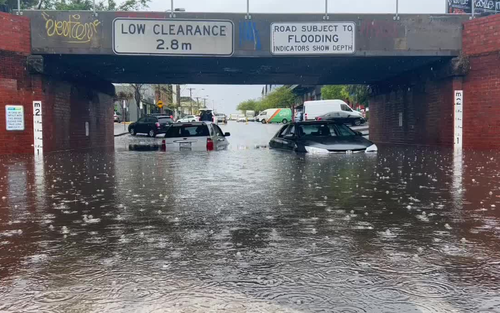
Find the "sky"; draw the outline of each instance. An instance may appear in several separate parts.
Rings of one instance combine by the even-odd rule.
[[[250,99],[258,99],[261,95],[262,85],[244,86],[204,85],[187,85],[182,88],[184,96],[189,96],[188,88],[192,88],[193,97],[208,98],[207,106],[212,107],[214,104],[217,111],[227,114],[236,113],[236,107],[240,102]],[[325,0],[250,0],[250,12],[259,13],[324,13]],[[395,12],[396,0],[329,0],[329,13],[390,13]],[[246,0],[174,0],[174,8],[183,8],[190,12],[246,12]],[[446,0],[399,0],[399,13],[445,13]],[[152,11],[165,11],[170,9],[170,0],[152,0],[148,9]]]

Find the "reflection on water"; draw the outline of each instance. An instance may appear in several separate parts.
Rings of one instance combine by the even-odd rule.
[[[30,157],[4,158],[0,165],[0,312],[500,312],[500,229],[498,208],[500,201],[499,167],[495,153],[464,152],[460,167],[452,150],[444,150],[382,147],[378,155],[305,156],[264,149],[231,150],[212,153],[175,153],[126,151],[118,146],[116,153],[70,153],[46,155],[41,165]],[[235,146],[246,140],[233,136]],[[247,146],[263,144],[256,139]]]

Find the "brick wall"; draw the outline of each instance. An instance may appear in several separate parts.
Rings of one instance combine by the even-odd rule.
[[[106,147],[112,147],[114,143],[113,104],[113,100],[111,96],[97,91],[90,87],[80,84],[53,80],[44,82],[45,97],[44,112],[44,148],[48,151],[73,150],[80,149]],[[89,134],[87,137],[85,125],[86,121],[89,126]]]
[[[31,53],[31,48],[30,27],[30,23],[29,18],[0,12],[0,51],[9,51],[27,55]]]
[[[379,83],[375,90],[375,94],[370,99],[370,139],[378,143],[405,144],[432,145],[451,146],[453,142],[453,87],[454,81],[451,77],[437,80],[421,77],[419,82],[400,83],[407,78],[400,78],[392,81]],[[402,119],[402,124],[400,127],[400,115]]]
[[[23,153],[27,153],[32,152],[33,136],[32,107],[33,98],[40,95],[41,91],[39,81],[41,77],[29,76],[25,69],[26,59],[30,50],[30,38],[29,19],[26,18],[0,12],[0,154]],[[21,105],[24,107],[25,120],[25,131],[6,131],[5,105]]]
[[[464,22],[463,43],[463,52],[469,59],[470,67],[468,75],[465,77],[463,85],[464,95],[464,147],[471,148],[500,148],[500,33],[500,15],[495,15]]]
[[[112,147],[114,143],[113,108],[112,97],[95,89],[92,85],[80,82],[63,81],[55,77],[28,74],[26,67],[27,58],[31,51],[30,40],[30,23],[28,18],[13,15],[0,12],[0,154],[33,154],[33,101],[38,100],[42,101],[44,149],[45,153],[54,151],[103,147]],[[25,131],[6,131],[5,105],[20,105],[24,106],[25,124]],[[85,122],[89,123],[89,137],[85,131]]]

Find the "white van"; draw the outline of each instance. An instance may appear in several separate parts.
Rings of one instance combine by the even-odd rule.
[[[318,100],[316,101],[308,101],[304,102],[304,120],[315,120],[319,119],[328,120],[337,120],[354,125],[362,125],[365,121],[361,113],[352,109],[347,103],[341,100]]]

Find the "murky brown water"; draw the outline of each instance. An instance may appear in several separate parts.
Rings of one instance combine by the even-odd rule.
[[[176,153],[126,151],[128,136],[118,138],[116,152],[74,153],[52,154],[39,163],[30,157],[2,158],[0,168],[0,312],[500,312],[500,169],[497,152],[464,152],[462,165],[451,150],[381,147],[377,156],[361,155],[305,156],[259,148],[276,130],[276,126],[230,124],[223,129],[232,132],[233,149],[214,153]]]

